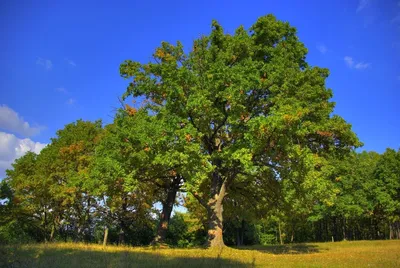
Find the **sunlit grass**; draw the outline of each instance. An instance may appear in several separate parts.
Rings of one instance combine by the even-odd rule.
[[[165,249],[146,247],[110,246],[104,247],[100,245],[90,244],[61,243],[49,244],[40,244],[0,247],[0,267],[123,267],[249,267],[400,267],[400,240],[395,241],[363,241],[328,243],[313,243],[278,246],[257,246],[239,249],[227,248],[220,250],[192,249]]]

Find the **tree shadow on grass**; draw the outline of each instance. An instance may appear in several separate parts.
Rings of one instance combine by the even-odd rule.
[[[315,245],[299,244],[289,244],[285,245],[275,245],[261,246],[261,245],[246,247],[240,247],[236,249],[244,250],[242,249],[251,250],[256,250],[264,253],[279,254],[303,254],[318,253],[324,250]]]
[[[75,249],[71,248],[31,247],[10,248],[0,247],[0,267],[13,267],[17,268],[28,267],[36,268],[43,267],[58,267],[56,268],[71,267],[93,268],[102,267],[188,267],[192,268],[197,267],[249,267],[249,265],[232,260],[221,258],[219,254],[217,257],[200,256],[193,257],[189,256],[170,256],[166,254],[162,254],[162,251],[157,250],[131,251],[133,250],[119,251],[109,251],[94,249]]]

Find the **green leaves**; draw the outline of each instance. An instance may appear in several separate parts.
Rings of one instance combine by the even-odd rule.
[[[168,125],[171,131],[165,134],[177,139],[168,154],[173,156],[173,160],[161,153],[155,159],[158,164],[176,164],[181,166],[181,170],[196,169],[201,170],[200,162],[211,168],[204,170],[208,176],[197,177],[186,184],[189,189],[201,190],[212,181],[212,173],[230,181],[239,180],[238,174],[247,174],[249,182],[265,174],[268,169],[276,181],[283,181],[288,193],[294,189],[308,191],[310,203],[319,196],[331,207],[335,193],[334,188],[326,178],[332,173],[326,158],[342,156],[361,144],[351,130],[351,126],[338,116],[332,116],[334,103],[330,102],[333,92],[325,87],[325,81],[329,74],[327,69],[309,66],[305,60],[307,50],[296,35],[296,30],[287,23],[276,20],[274,16],[268,15],[258,19],[248,31],[241,25],[233,35],[226,34],[219,22],[213,21],[211,34],[195,40],[191,51],[185,55],[181,44],[174,46],[165,42],[154,53],[154,61],[146,64],[126,60],[121,66],[121,77],[134,80],[129,86],[124,96],[144,96],[148,102],[143,108],[154,114],[158,121]],[[193,157],[200,160],[197,164],[187,162]],[[183,136],[187,139],[189,145],[182,146]],[[189,179],[197,173],[187,172]],[[172,150],[179,148],[179,153]]]
[[[396,151],[388,148],[379,160],[376,166],[376,170],[374,172],[376,183],[374,191],[376,197],[376,201],[382,209],[384,214],[388,217],[391,222],[400,221],[400,154],[400,150]]]

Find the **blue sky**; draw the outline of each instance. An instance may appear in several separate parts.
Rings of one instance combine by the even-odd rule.
[[[333,100],[337,103],[335,111],[353,125],[353,129],[365,145],[362,149],[383,152],[387,147],[400,148],[400,104],[400,0],[306,1],[193,1],[17,1],[0,1],[0,32],[2,39],[0,48],[0,179],[13,160],[28,150],[38,151],[66,124],[81,118],[85,120],[101,119],[106,123],[111,122],[115,109],[121,106],[117,98],[124,93],[127,83],[119,75],[119,64],[126,59],[147,62],[158,45],[163,41],[175,42],[179,40],[186,46],[191,46],[192,41],[201,35],[209,33],[212,19],[217,19],[230,34],[242,23],[248,29],[259,16],[271,13],[281,20],[287,21],[297,28],[299,37],[309,50],[307,60],[311,65],[329,68],[331,73],[326,83],[334,92]]]

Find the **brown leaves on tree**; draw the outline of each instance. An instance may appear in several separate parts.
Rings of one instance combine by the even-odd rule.
[[[60,150],[60,154],[63,155],[73,154],[81,152],[84,150],[84,146],[83,141],[80,141],[80,142],[69,145],[71,146],[62,147]]]
[[[328,131],[317,131],[317,134],[323,137],[332,137],[333,135],[333,133]]]
[[[185,137],[186,141],[189,142],[192,140],[192,136],[190,134],[186,134]]]
[[[132,116],[136,114],[137,113],[137,109],[136,109],[132,107],[127,104],[125,105],[125,109],[130,116]]]

